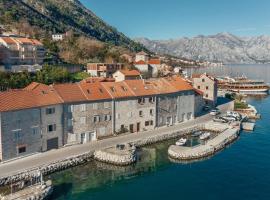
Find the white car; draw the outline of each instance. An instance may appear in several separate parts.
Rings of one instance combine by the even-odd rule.
[[[215,116],[221,113],[217,110],[211,110],[210,113],[210,115]]]

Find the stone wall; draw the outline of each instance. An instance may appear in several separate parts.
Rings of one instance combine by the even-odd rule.
[[[5,160],[23,156],[41,151],[42,142],[41,135],[40,113],[40,109],[25,109],[27,110],[22,110],[10,112],[1,113],[1,131],[2,139],[1,137],[2,143],[2,159]],[[25,152],[19,152],[19,148],[25,148]]]
[[[51,139],[57,138],[58,142],[58,147],[62,147],[64,145],[63,134],[63,124],[62,120],[63,112],[63,106],[61,105],[52,105],[54,106],[50,106],[41,108],[41,113],[42,133],[42,151],[47,151],[48,149],[47,145],[47,141]],[[56,126],[56,130],[51,132],[49,132],[48,127],[49,125],[53,125],[55,124]],[[55,112],[51,114],[47,114],[46,111],[46,110],[50,108],[56,109],[55,110]]]
[[[149,130],[153,130],[155,126],[155,121],[156,109],[155,102],[151,103],[150,104],[149,100],[150,97],[144,97],[144,99],[145,103],[138,103],[138,98],[133,98],[122,100],[116,100],[115,103],[115,116],[114,120],[115,126],[115,132],[120,134],[122,130],[121,127],[124,126],[125,131],[130,132],[130,125],[133,125],[133,132],[144,131]],[[149,125],[146,124],[146,121],[148,121]],[[150,110],[152,110],[152,114],[150,114]],[[151,125],[150,121],[154,122]],[[137,125],[138,127],[139,125],[139,131],[138,129]]]

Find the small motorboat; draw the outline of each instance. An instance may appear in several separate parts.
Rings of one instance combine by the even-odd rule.
[[[187,140],[186,138],[183,138],[179,139],[176,143],[177,146],[182,146],[186,144]]]
[[[203,134],[203,131],[197,131],[193,133],[192,134],[193,137],[197,137]]]
[[[211,134],[208,132],[204,133],[199,137],[202,141],[203,140],[208,139],[209,138]]]

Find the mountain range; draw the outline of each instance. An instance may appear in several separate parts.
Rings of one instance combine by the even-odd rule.
[[[135,38],[134,40],[142,44],[151,51],[161,54],[167,54],[179,57],[184,58],[195,60],[207,61],[216,62],[221,62],[230,64],[234,63],[235,64],[246,63],[244,64],[253,63],[270,63],[270,36],[262,35],[264,36],[248,37],[241,37],[228,33],[219,33],[219,34],[207,36],[201,35],[191,38],[184,37],[179,39],[161,40],[152,40],[145,38]]]
[[[92,11],[88,9],[78,0],[0,0],[0,24],[11,26],[15,23],[19,24],[23,21],[27,21],[31,26],[45,32],[45,34],[60,33],[64,33],[71,30],[80,35],[118,46],[122,46],[134,51],[144,50],[145,48],[141,45],[135,42],[113,27],[104,22],[104,21],[95,15]]]

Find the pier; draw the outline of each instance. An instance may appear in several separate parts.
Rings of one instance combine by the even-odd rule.
[[[239,134],[239,129],[237,128],[228,128],[228,129],[219,134],[215,137],[213,139],[209,140],[203,145],[198,145],[194,147],[187,147],[181,146],[171,145],[168,150],[168,154],[171,158],[175,159],[184,160],[189,160],[198,159],[210,156],[214,154],[220,150],[224,148],[229,144],[238,138]]]

